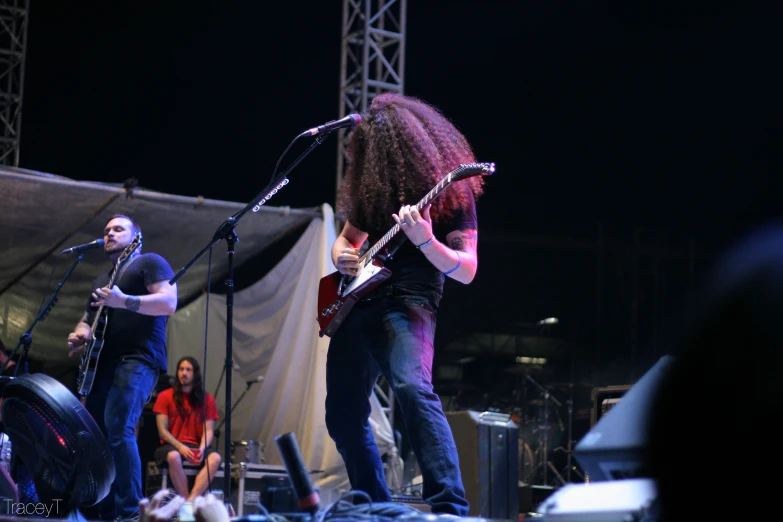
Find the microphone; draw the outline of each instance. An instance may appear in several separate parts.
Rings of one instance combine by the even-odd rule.
[[[332,121],[317,127],[309,129],[302,134],[313,136],[342,128],[349,128],[361,123],[362,119],[359,114],[349,114],[349,115],[339,120]]]
[[[290,432],[275,438],[277,444],[287,470],[298,501],[298,506],[301,510],[309,512],[313,514],[319,510],[320,497],[318,493],[315,489],[307,471],[300,452],[294,432]]]
[[[246,383],[248,387],[252,385],[253,384],[258,383],[263,381],[265,377],[262,375],[250,380],[246,381]]]
[[[78,253],[90,249],[103,247],[105,242],[103,238],[100,238],[88,243],[76,246],[64,250],[59,254],[74,253]]]

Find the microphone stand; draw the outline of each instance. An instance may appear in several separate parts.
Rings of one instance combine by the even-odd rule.
[[[573,383],[569,383],[569,397],[567,401],[568,413],[568,423],[567,466],[566,480],[570,483],[571,482],[572,462],[572,429],[573,407]]]
[[[551,463],[548,460],[549,426],[549,401],[551,401],[559,407],[563,406],[558,400],[551,395],[550,391],[541,385],[529,375],[526,375],[526,379],[539,389],[543,398],[544,404],[544,425],[543,429],[544,431],[542,457],[546,462],[541,462],[536,465],[543,467],[542,485],[548,485],[547,480],[547,469]]]
[[[226,415],[224,420],[226,433],[231,434],[231,392],[233,360],[233,349],[232,345],[233,333],[234,269],[234,245],[240,241],[234,230],[241,218],[251,209],[255,212],[290,182],[286,177],[316,146],[321,144],[329,133],[318,134],[311,145],[282,173],[273,177],[269,184],[242,209],[221,224],[209,243],[169,281],[171,285],[175,284],[202,256],[221,240],[226,240],[228,255],[227,274],[225,279],[226,293],[226,350],[224,367],[226,387],[225,400]],[[230,507],[230,462],[227,457],[224,461],[224,482],[223,495],[224,503]],[[230,436],[227,436],[224,445],[225,456],[230,456]],[[297,136],[286,149],[283,155],[288,151],[296,140],[307,135],[306,132]]]
[[[225,365],[222,369],[218,382],[213,393],[213,396],[216,396],[225,375],[226,370]],[[239,369],[232,363],[232,368],[235,370]]]
[[[216,445],[219,445],[218,440],[216,440],[220,438],[220,429],[223,425],[228,417],[232,414],[234,410],[245,396],[253,384],[262,381],[260,380],[256,379],[248,382],[246,388],[238,398],[229,411],[229,412],[214,430],[216,441]],[[225,460],[229,460],[230,454],[225,454]],[[226,446],[230,448],[230,444]],[[227,442],[229,442],[227,437]]]
[[[14,356],[20,347],[24,347],[23,354],[20,358],[20,363],[17,367],[17,372],[21,365],[23,375],[28,373],[28,354],[32,341],[32,331],[38,322],[44,320],[58,300],[58,295],[64,284],[84,257],[84,255],[81,251],[75,260],[60,282],[56,286],[55,290],[51,294],[46,302],[41,308],[26,332],[21,335],[19,342],[11,353],[0,371],[2,373]]]

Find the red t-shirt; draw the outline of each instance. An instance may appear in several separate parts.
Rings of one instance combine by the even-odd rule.
[[[190,402],[190,394],[183,393],[183,403],[181,407],[177,407],[174,398],[174,388],[169,388],[159,393],[153,409],[154,413],[166,415],[168,419],[168,430],[180,443],[199,445],[204,431],[203,407],[192,408]],[[205,392],[206,400],[206,420],[218,420],[218,412],[214,398],[211,394]],[[165,444],[165,441],[161,440],[161,444]]]

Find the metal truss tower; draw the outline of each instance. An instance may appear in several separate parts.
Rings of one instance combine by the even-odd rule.
[[[0,0],[0,123],[2,130],[0,137],[0,164],[18,167],[19,163],[23,91],[29,4],[29,0]]]
[[[373,97],[384,92],[404,93],[404,67],[407,0],[344,0],[341,45],[340,90],[339,118],[366,110]],[[341,186],[345,165],[345,130],[340,130],[338,135],[337,190]]]

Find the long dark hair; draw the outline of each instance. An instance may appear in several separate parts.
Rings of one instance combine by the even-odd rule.
[[[390,214],[397,212],[402,205],[414,204],[439,182],[441,178],[461,164],[475,162],[473,151],[466,138],[439,110],[419,99],[394,93],[385,93],[375,97],[359,125],[351,131],[346,152],[348,160],[347,169],[337,201],[338,210],[356,227],[372,236],[384,232],[393,222]],[[433,202],[431,209],[432,220],[437,222],[452,215],[456,210],[470,205],[470,191],[476,199],[483,191],[482,177],[474,177],[457,183]]]
[[[190,356],[183,356],[178,362],[176,366],[177,375],[174,386],[174,401],[177,407],[181,408],[183,404],[183,395],[181,382],[179,380],[178,373],[181,363],[187,361],[193,366],[193,378],[192,387],[190,393],[190,403],[192,407],[200,407],[204,402],[204,395],[201,371],[200,365],[196,359]]]

